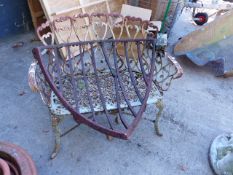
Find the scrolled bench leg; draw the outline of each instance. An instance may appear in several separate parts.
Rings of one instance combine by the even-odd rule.
[[[60,120],[61,120],[58,116],[52,115],[51,114],[52,120],[52,126],[55,137],[55,144],[54,149],[50,158],[53,159],[56,157],[60,150],[61,144],[61,132],[59,126]]]
[[[161,100],[159,100],[156,104],[156,109],[157,107],[158,111],[156,115],[156,118],[154,124],[155,130],[157,135],[161,137],[164,135],[160,132],[159,124],[160,120],[164,107],[163,101]]]

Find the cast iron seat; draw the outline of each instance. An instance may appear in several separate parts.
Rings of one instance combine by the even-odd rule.
[[[162,100],[163,91],[167,91],[172,80],[182,75],[182,69],[172,56],[167,56],[163,47],[158,47],[157,36],[157,32],[151,33],[147,30],[149,26],[156,29],[147,22],[130,17],[124,17],[114,14],[84,14],[71,17],[63,17],[44,23],[38,30],[38,34],[45,46],[43,46],[33,49],[35,61],[31,66],[29,73],[29,83],[32,89],[40,92],[43,100],[48,106],[50,110],[52,118],[52,124],[56,136],[55,147],[52,158],[56,156],[60,147],[60,139],[61,135],[58,125],[62,116],[71,114],[76,122],[80,124],[85,124],[92,128],[105,134],[110,138],[111,136],[123,139],[128,139],[139,122],[148,104],[155,104],[159,109],[155,122],[156,133],[161,136],[158,125],[163,107]],[[51,32],[41,34],[42,31],[50,26]],[[84,25],[80,26],[79,20],[89,21]],[[59,42],[64,41],[62,44],[54,45],[55,37]],[[64,33],[67,37],[64,40]],[[67,31],[71,32],[67,36]]]

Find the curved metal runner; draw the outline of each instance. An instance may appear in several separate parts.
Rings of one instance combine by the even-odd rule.
[[[140,120],[145,109],[152,90],[155,86],[152,85],[155,68],[156,57],[155,50],[155,39],[131,39],[129,40],[107,40],[80,42],[50,46],[39,47],[33,50],[34,55],[38,62],[44,76],[50,87],[61,103],[65,107],[70,111],[76,121],[87,125],[94,129],[111,136],[123,139],[128,139]],[[133,63],[131,58],[128,57],[128,46],[132,44],[137,45],[138,63]],[[121,125],[114,128],[111,112],[118,111]],[[125,56],[123,59],[117,52],[117,45],[122,43],[125,47]],[[63,49],[67,49],[68,60],[61,59],[59,52]],[[80,54],[76,56],[71,55],[71,47],[78,47]],[[40,54],[45,50],[49,50],[49,54],[44,55]],[[147,57],[144,61],[141,57],[147,53]],[[102,112],[101,116],[97,117],[96,112]],[[123,61],[128,62],[124,66],[120,65]],[[127,114],[122,111],[124,108],[128,109]],[[91,117],[84,116],[87,113],[91,113]],[[148,45],[154,47],[154,49],[148,49]],[[145,60],[150,67],[146,67]],[[110,90],[113,93],[105,93]],[[108,126],[104,125],[108,122]],[[152,93],[151,98],[154,98]],[[66,83],[63,81],[69,81]]]

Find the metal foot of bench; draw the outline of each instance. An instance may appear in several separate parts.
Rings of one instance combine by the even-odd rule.
[[[108,135],[106,135],[106,137],[108,141],[112,141],[113,139],[113,137]]]
[[[61,144],[61,132],[59,126],[60,120],[62,120],[58,117],[53,115],[51,115],[52,119],[52,126],[55,137],[55,144],[54,149],[50,158],[53,159],[56,157],[60,150]]]
[[[116,115],[115,122],[116,124],[120,124],[121,123],[119,115]]]
[[[160,100],[156,103],[156,109],[157,107],[158,111],[156,115],[156,118],[154,124],[155,130],[157,135],[161,137],[162,136],[164,135],[160,132],[159,124],[162,112],[163,112],[164,106],[163,102],[164,101]]]

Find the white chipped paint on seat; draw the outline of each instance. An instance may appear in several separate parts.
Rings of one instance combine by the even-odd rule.
[[[53,91],[51,94],[51,103],[49,107],[51,112],[55,115],[69,115],[71,114],[60,102],[58,98]],[[162,97],[160,93],[157,88],[153,88],[147,101],[147,103],[148,105],[153,104],[162,99]],[[130,99],[129,101],[132,107],[134,107],[141,106],[141,102],[137,99]],[[106,106],[107,110],[116,110],[117,108],[117,103],[106,103]],[[91,112],[91,108],[89,107],[80,106],[80,114],[90,113]],[[100,103],[95,105],[94,110],[96,112],[100,112],[104,111],[102,104],[101,105]],[[128,108],[128,106],[125,101],[125,103],[121,103],[120,106],[121,109]]]

